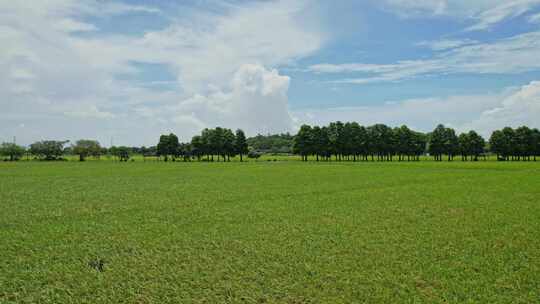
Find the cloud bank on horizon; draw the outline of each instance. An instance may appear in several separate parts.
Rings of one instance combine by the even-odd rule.
[[[540,0],[424,0],[344,1],[335,6],[323,1],[242,1],[232,0],[186,1],[176,5],[165,1],[102,1],[45,0],[41,1],[0,1],[0,141],[10,140],[14,136],[24,145],[40,139],[98,139],[104,144],[141,145],[153,145],[161,133],[174,132],[185,141],[205,127],[243,128],[250,136],[259,133],[294,132],[301,123],[323,124],[335,120],[407,125],[427,132],[441,122],[462,131],[474,128],[486,136],[497,127],[526,125],[540,128],[540,60]]]

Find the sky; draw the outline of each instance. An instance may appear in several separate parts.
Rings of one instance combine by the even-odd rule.
[[[205,0],[168,1],[162,0],[104,1],[62,0],[18,1],[0,0],[0,141],[12,141],[15,135],[18,144],[27,145],[38,140],[58,140],[97,139],[104,145],[155,146],[160,134],[172,132],[185,142],[206,127],[242,128],[249,135],[296,131],[303,124],[326,124],[332,121],[356,121],[364,125],[383,123],[392,126],[406,125],[420,131],[430,131],[440,122],[461,132],[473,129],[488,137],[493,130],[507,126],[540,127],[540,0],[344,0],[340,1],[294,0],[281,1]]]

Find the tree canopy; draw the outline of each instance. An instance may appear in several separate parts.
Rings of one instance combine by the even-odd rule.
[[[39,141],[34,143],[30,145],[30,153],[36,157],[43,160],[56,160],[61,158],[64,153],[64,145],[70,141],[67,141],[43,140],[45,141]]]
[[[79,159],[80,161],[84,161],[85,160],[87,156],[91,156],[98,157],[102,154],[102,149],[98,141],[94,140],[89,140],[81,139],[76,142],[72,147],[72,152],[77,155],[79,155]]]
[[[15,143],[2,143],[0,146],[0,156],[8,157],[10,161],[14,161],[18,160],[23,156],[26,151],[24,147],[16,145]]]

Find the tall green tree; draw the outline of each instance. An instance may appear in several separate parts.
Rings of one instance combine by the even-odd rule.
[[[485,149],[486,143],[485,139],[476,132],[472,130],[468,132],[469,146],[469,155],[473,156],[473,161],[478,161],[479,156],[484,154],[485,153]]]
[[[224,128],[223,131],[223,152],[224,160],[230,161],[230,158],[236,156],[236,139],[235,135],[231,129]]]
[[[248,149],[248,145],[245,134],[244,133],[241,129],[237,129],[236,132],[235,140],[235,144],[234,144],[236,152],[240,157],[240,160],[242,163],[243,159],[243,155],[248,155],[246,154],[250,151]]]
[[[395,143],[395,151],[398,155],[398,160],[401,161],[406,155],[408,160],[410,160],[410,158],[414,153],[413,131],[411,131],[407,126],[403,125],[403,126],[394,129]]]
[[[205,148],[203,140],[201,135],[195,135],[197,136],[193,136],[191,141],[192,151],[193,155],[200,161],[202,156],[205,155]]]
[[[442,156],[446,150],[446,128],[442,125],[438,125],[429,136],[429,144],[428,149],[429,153],[434,157],[436,161],[442,161]]]
[[[157,156],[163,156],[165,161],[168,161],[169,157],[174,161],[179,154],[179,148],[180,146],[178,138],[175,134],[171,133],[167,135],[161,135],[159,141],[157,145]]]
[[[302,125],[299,130],[294,139],[293,149],[294,153],[301,155],[303,161],[307,161],[308,157],[311,153],[313,148],[312,135],[312,130],[311,126],[307,125]]]
[[[526,126],[523,126],[516,129],[514,133],[515,139],[515,144],[516,156],[518,160],[529,160],[533,153],[534,147],[534,136],[532,130]]]

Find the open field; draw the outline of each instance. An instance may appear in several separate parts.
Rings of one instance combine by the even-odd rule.
[[[234,163],[91,162],[34,162],[0,163],[0,303],[402,303],[535,303],[540,301],[540,163],[455,162],[383,163],[336,163],[266,162]]]

